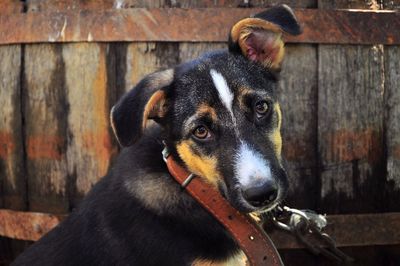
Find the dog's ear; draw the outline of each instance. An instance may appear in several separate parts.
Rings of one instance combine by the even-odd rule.
[[[284,54],[284,43],[282,39],[282,33],[287,33],[293,35],[299,35],[302,31],[300,26],[292,10],[286,5],[280,5],[271,8],[252,17],[241,20],[232,27],[229,37],[229,50],[234,53],[241,53],[250,60],[259,62],[266,67],[275,71],[279,71],[280,69]]]
[[[111,124],[114,132],[121,146],[129,146],[131,145],[140,138],[146,125],[147,119],[153,119],[157,121],[161,120],[164,116],[167,110],[168,100],[166,96],[166,88],[172,83],[174,76],[174,72],[172,69],[157,72],[149,75],[139,82],[132,90],[125,94],[111,110]]]

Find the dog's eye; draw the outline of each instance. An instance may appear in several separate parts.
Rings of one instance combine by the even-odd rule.
[[[257,117],[259,118],[266,115],[268,113],[269,109],[269,105],[267,101],[263,100],[256,102],[256,103],[254,107]]]
[[[210,137],[210,134],[208,130],[205,126],[199,126],[193,131],[193,135],[197,138],[203,140]]]

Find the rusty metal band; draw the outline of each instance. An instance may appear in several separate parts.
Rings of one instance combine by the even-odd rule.
[[[0,14],[0,44],[40,43],[55,42],[147,42],[151,41],[162,42],[226,42],[229,28],[238,20],[259,12],[263,10],[258,8],[205,8],[201,9],[163,8],[145,9],[141,8],[98,11],[94,10],[18,13],[10,14]],[[296,43],[344,44],[382,44],[391,45],[400,44],[400,12],[390,11],[341,10],[296,9],[295,12],[304,29],[304,34],[295,37],[287,36],[287,42]]]
[[[375,214],[360,214],[338,215],[332,215],[328,216],[328,225],[325,231],[333,237],[337,242],[338,247],[360,246],[383,245],[400,245],[400,213],[377,213]],[[4,209],[0,209],[0,236],[3,236],[16,239],[36,241],[55,226],[67,216],[64,215],[56,215],[43,213],[15,211]],[[293,236],[285,232],[275,230],[268,233],[276,246],[280,249],[294,249],[305,248],[300,244],[294,240]]]

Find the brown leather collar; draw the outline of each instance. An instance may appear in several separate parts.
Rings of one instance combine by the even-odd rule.
[[[199,178],[193,178],[194,176],[175,162],[172,157],[163,151],[163,155],[170,173],[180,185],[184,187],[191,196],[196,200],[208,211],[229,231],[246,255],[251,266],[270,265],[284,265],[273,243],[263,230],[257,225],[253,219],[241,213],[231,206],[225,198],[211,186],[203,181]]]

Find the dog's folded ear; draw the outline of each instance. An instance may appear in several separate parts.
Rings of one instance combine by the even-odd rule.
[[[250,60],[259,62],[266,67],[275,71],[279,71],[280,69],[284,54],[284,43],[282,39],[282,34],[287,33],[293,35],[299,35],[302,31],[300,26],[292,10],[286,5],[280,5],[271,8],[252,17],[241,20],[232,27],[229,37],[229,50],[234,53],[241,53]]]
[[[111,110],[111,124],[114,132],[121,146],[129,146],[131,145],[140,138],[146,125],[147,119],[151,119],[158,121],[162,119],[166,113],[168,102],[166,94],[166,90],[173,80],[174,76],[174,70],[170,69],[158,72],[149,75],[139,82],[132,90],[125,94]]]

